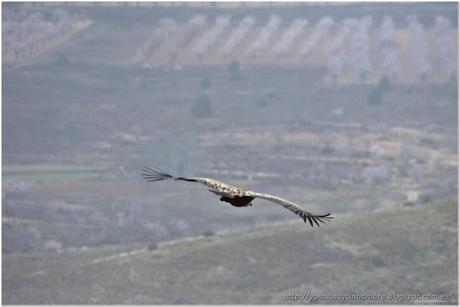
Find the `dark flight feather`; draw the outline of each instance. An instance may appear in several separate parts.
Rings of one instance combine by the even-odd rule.
[[[142,178],[148,182],[153,182],[165,180],[169,179],[173,179],[174,177],[165,172],[158,168],[154,169],[153,169],[149,167],[145,167],[142,171]]]

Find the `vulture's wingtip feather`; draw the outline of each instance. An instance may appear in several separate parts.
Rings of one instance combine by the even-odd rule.
[[[306,223],[307,219],[310,224],[313,228],[315,225],[315,224],[319,227],[321,226],[320,223],[326,224],[324,223],[332,219],[334,219],[333,218],[330,213],[323,215],[315,215],[307,212],[307,213],[301,215],[301,217],[304,221]]]
[[[141,177],[148,182],[152,182],[164,180],[174,178],[174,177],[167,173],[159,169],[160,168],[153,169],[147,166],[145,166],[142,170]]]

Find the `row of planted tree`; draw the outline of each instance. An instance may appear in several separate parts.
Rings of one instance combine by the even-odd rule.
[[[286,21],[275,15],[270,16],[267,21],[259,21],[251,15],[235,21],[230,15],[219,15],[213,20],[202,15],[195,15],[188,22],[180,23],[171,18],[160,19],[150,37],[138,50],[134,60],[147,66],[152,63],[169,64],[181,64],[183,55],[187,54],[193,63],[207,64],[212,57],[219,58],[221,62],[240,61],[248,63],[284,63],[288,62],[324,65],[326,69],[325,79],[334,82],[349,80],[365,82],[375,80],[385,76],[394,82],[410,79],[422,81],[433,79],[451,80],[457,77],[457,54],[455,38],[456,29],[452,27],[450,20],[438,15],[428,27],[419,22],[416,16],[408,15],[398,28],[391,16],[384,16],[380,22],[375,22],[371,16],[366,16],[335,21],[332,17],[324,16],[314,23],[302,18]],[[88,24],[60,9],[56,9],[49,11],[17,10],[5,8],[3,14],[3,32],[2,49],[4,62],[14,62],[31,56],[51,48]],[[168,56],[166,61],[158,56],[160,50]]]
[[[64,10],[58,9],[48,12],[33,11],[4,8],[3,12],[2,49],[4,62],[16,62],[37,54],[54,46],[72,34],[88,25],[89,22],[78,19],[70,15]]]
[[[293,60],[297,63],[313,63],[312,58],[321,59],[314,64],[326,65],[326,78],[333,81],[339,81],[345,78],[363,81],[385,76],[395,82],[400,81],[409,76],[413,79],[421,81],[429,80],[434,72],[435,61],[440,62],[441,72],[436,72],[446,81],[457,77],[457,64],[455,35],[456,29],[452,27],[450,20],[438,15],[428,27],[420,23],[415,15],[409,15],[398,28],[392,17],[387,15],[377,22],[370,16],[335,21],[332,17],[324,16],[315,23],[300,18],[284,22],[279,16],[271,15],[266,22],[258,21],[254,16],[246,16],[239,20],[233,20],[231,15],[219,15],[213,20],[202,15],[196,15],[183,25],[170,18],[161,19],[149,39],[137,52],[135,60],[148,66],[152,63],[169,64],[181,64],[181,55],[187,57],[197,64],[209,64],[210,58],[217,58],[224,62],[236,61],[260,63],[262,58],[268,63],[285,63]],[[159,51],[166,46],[168,60],[160,59]],[[168,44],[170,39],[177,43]]]

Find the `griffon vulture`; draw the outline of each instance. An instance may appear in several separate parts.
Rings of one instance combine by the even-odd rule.
[[[277,196],[252,191],[232,186],[213,179],[200,177],[175,177],[157,168],[156,170],[149,167],[145,167],[142,172],[142,178],[148,182],[153,182],[171,179],[178,181],[195,182],[200,183],[208,187],[210,192],[220,196],[220,201],[227,202],[236,207],[241,207],[252,206],[252,201],[256,198],[261,198],[275,203],[280,205],[301,217],[305,223],[308,221],[313,228],[315,222],[316,226],[320,226],[319,222],[322,223],[333,218],[330,213],[322,215],[315,215],[305,210],[297,204]]]

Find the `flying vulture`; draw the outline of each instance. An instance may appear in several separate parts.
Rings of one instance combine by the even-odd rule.
[[[209,191],[219,196],[221,201],[227,202],[236,207],[243,207],[252,206],[252,201],[256,198],[261,198],[278,204],[298,215],[303,219],[305,223],[308,221],[313,228],[315,222],[316,226],[320,226],[319,222],[322,223],[333,218],[330,213],[322,215],[316,215],[304,210],[301,206],[280,197],[268,194],[254,192],[249,190],[228,185],[219,181],[213,179],[200,177],[175,177],[157,168],[153,169],[149,167],[145,167],[142,172],[142,178],[148,182],[153,182],[171,179],[178,181],[195,182],[200,183],[210,188]]]

